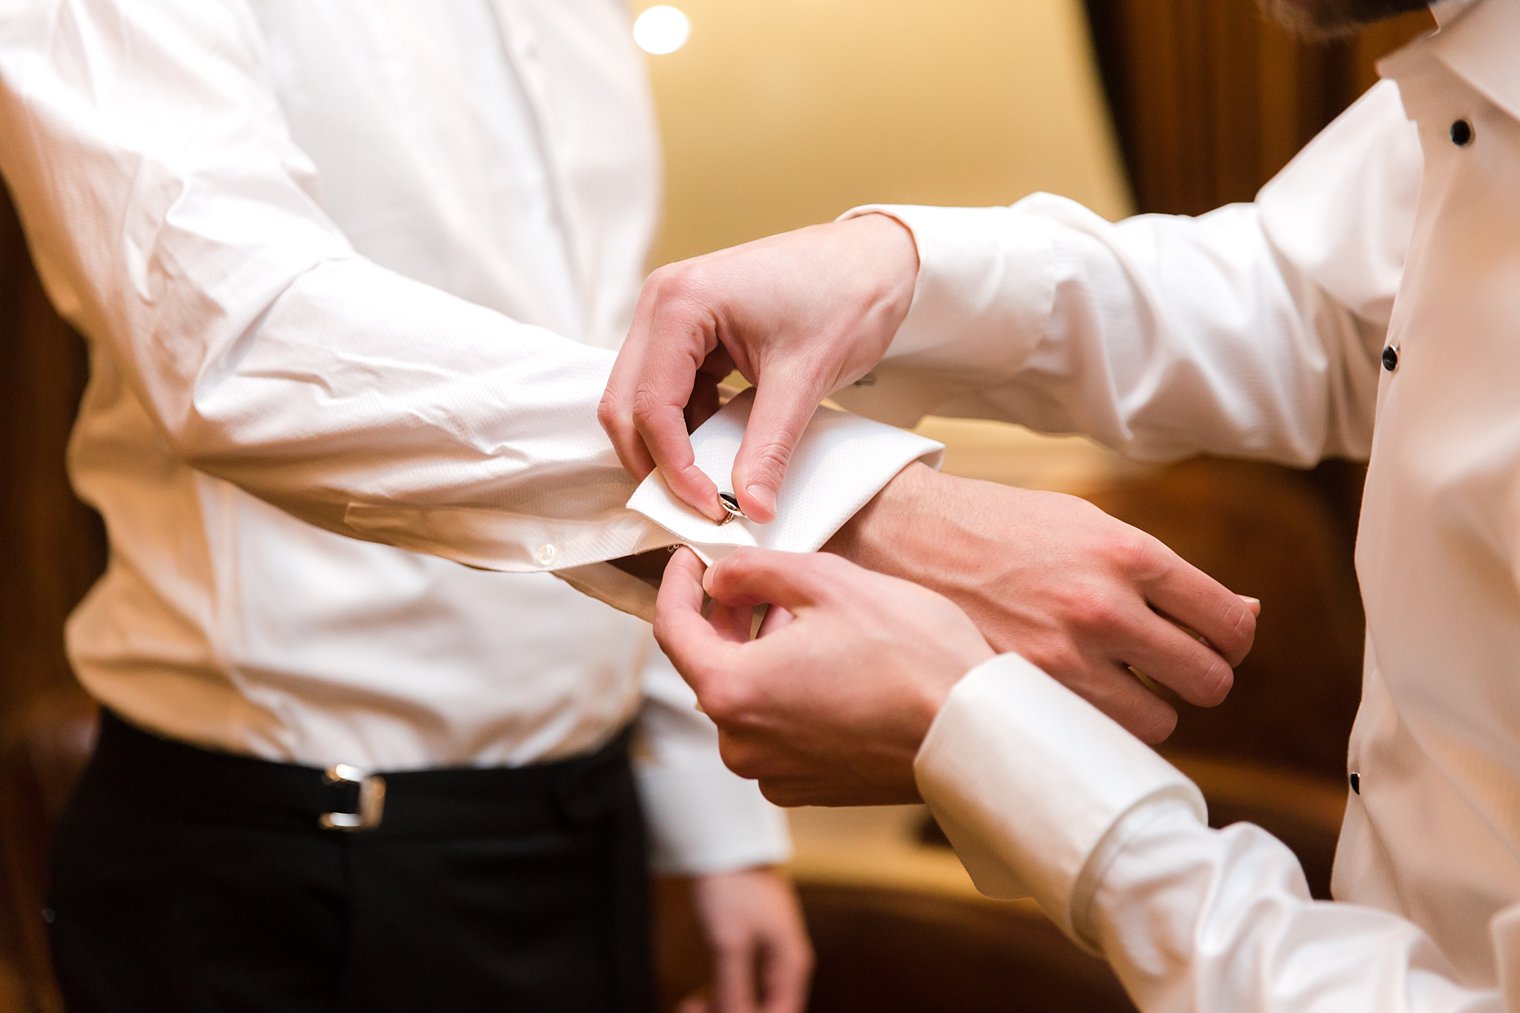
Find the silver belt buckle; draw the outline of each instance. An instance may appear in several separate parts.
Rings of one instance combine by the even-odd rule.
[[[358,811],[354,813],[332,812],[321,814],[319,821],[322,828],[330,830],[354,831],[372,829],[380,825],[383,813],[386,788],[384,778],[347,764],[335,764],[324,773],[324,782],[328,784],[349,783],[359,785]]]

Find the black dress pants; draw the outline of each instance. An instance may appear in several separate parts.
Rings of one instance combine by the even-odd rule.
[[[647,870],[642,824],[628,763],[626,736],[592,756],[521,769],[449,770],[389,774],[380,826],[355,832],[319,828],[320,813],[356,811],[355,786],[323,784],[321,771],[210,752],[148,735],[107,714],[99,748],[57,832],[48,912],[54,958],[68,1010],[311,1013],[334,1011],[497,1011],[639,1013],[652,1008]]]

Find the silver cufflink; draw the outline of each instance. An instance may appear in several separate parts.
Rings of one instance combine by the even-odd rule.
[[[745,516],[740,508],[737,499],[732,493],[724,492],[718,492],[719,500],[727,515],[719,524],[725,524],[737,518],[744,520]]]

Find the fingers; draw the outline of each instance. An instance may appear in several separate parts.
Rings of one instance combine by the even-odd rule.
[[[812,968],[811,948],[804,943],[799,945],[773,946],[762,967],[764,1006],[764,1013],[801,1013],[805,1009]]]
[[[1145,673],[1149,678],[1173,691],[1186,702],[1198,706],[1213,707],[1223,702],[1233,685],[1233,668],[1217,651],[1162,617],[1147,610],[1128,635],[1128,643],[1117,648],[1126,663]]]
[[[634,426],[631,413],[632,392],[637,384],[643,349],[647,344],[653,299],[647,282],[637,305],[633,324],[615,361],[597,411],[598,421],[608,436],[623,467],[636,479],[644,479],[654,468],[654,464]]]
[[[770,550],[744,548],[735,551],[708,570],[703,579],[706,591],[715,599],[731,605],[779,605],[790,613],[814,604],[831,593],[837,583],[851,577],[844,572],[858,569],[840,558],[824,555],[787,553]]]
[[[727,515],[719,502],[717,486],[696,464],[686,424],[686,398],[690,396],[690,389],[682,393],[679,400],[671,400],[648,387],[635,391],[633,405],[634,426],[640,440],[666,484],[677,497],[713,521],[722,521]]]
[[[754,607],[748,604],[732,605],[714,599],[709,603],[707,616],[709,624],[729,643],[741,644],[749,641],[754,619]]]
[[[1231,592],[1223,585],[1165,549],[1175,562],[1144,587],[1147,599],[1153,607],[1183,626],[1195,631],[1214,647],[1230,666],[1238,665],[1248,653],[1253,643],[1259,602],[1254,610],[1250,604],[1254,599],[1246,599]]]
[[[776,633],[795,620],[795,615],[779,605],[769,606],[756,634],[756,638],[762,638]]]
[[[685,679],[696,687],[704,673],[721,664],[731,648],[731,641],[701,614],[704,597],[702,583],[704,566],[695,553],[684,547],[676,551],[667,565],[656,600],[654,634],[662,649]]]
[[[693,300],[670,288],[679,286],[670,272],[657,272],[646,282],[625,347],[619,354],[597,414],[623,466],[638,478],[657,467],[673,494],[715,521],[727,516],[718,501],[716,485],[695,464],[687,427],[687,410],[698,377],[716,343],[707,314],[693,309]]]
[[[1113,677],[1071,688],[1142,741],[1153,745],[1164,741],[1175,729],[1178,719],[1176,709],[1148,689],[1124,666],[1115,666]]]
[[[756,1011],[755,955],[752,938],[746,937],[734,943],[717,945],[714,949],[713,988],[714,1010],[718,1013],[752,1013]]]
[[[756,385],[755,399],[732,473],[735,493],[747,517],[763,523],[774,520],[778,495],[791,457],[825,392],[803,377],[794,378],[772,372]]]

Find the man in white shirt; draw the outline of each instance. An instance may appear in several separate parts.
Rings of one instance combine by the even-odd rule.
[[[75,487],[104,515],[112,548],[107,572],[69,623],[69,652],[80,678],[107,709],[101,749],[59,831],[49,912],[59,972],[72,1009],[556,1008],[636,1010],[648,1003],[644,839],[627,764],[627,729],[638,717],[637,778],[656,870],[693,876],[695,900],[716,955],[714,999],[725,1009],[796,1009],[806,988],[808,954],[794,899],[769,866],[785,856],[784,828],[753,787],[725,772],[685,685],[662,665],[643,625],[571,590],[573,586],[637,611],[647,587],[605,563],[681,540],[625,504],[633,488],[596,424],[595,409],[635,297],[656,215],[658,175],[648,92],[621,5],[600,0],[465,0],[432,6],[364,0],[0,0],[0,162],[51,298],[91,342],[92,374],[70,450]],[[1218,699],[1250,638],[1231,594],[1156,546],[1148,584],[1094,556],[1087,583],[1126,607],[1129,619],[1094,649],[1059,609],[988,612],[1014,630],[1042,626],[1054,671],[1120,689],[1111,709],[1154,738],[1175,719],[1166,705],[1129,702],[1111,659],[1144,655],[1154,674],[1200,703]],[[815,534],[778,544],[811,550],[906,462],[934,450],[925,441],[855,421],[891,451],[862,466]],[[1149,595],[1186,598],[1185,620],[1220,634],[1218,650],[1178,644],[1145,605]],[[1030,591],[1071,580],[1057,553],[1022,555]],[[1129,529],[1085,514],[1085,534],[1109,543]]]
[[[1438,5],[1439,31],[1383,62],[1385,80],[1322,133],[1250,203],[1192,219],[1150,215],[1113,225],[1068,202],[1041,194],[998,209],[874,208],[855,213],[903,226],[851,256],[844,221],[667,270],[644,296],[661,327],[632,334],[608,400],[659,399],[686,381],[658,360],[711,352],[712,333],[663,346],[645,340],[682,333],[682,308],[661,291],[713,292],[689,309],[719,322],[717,337],[762,387],[775,374],[779,407],[744,436],[786,461],[790,419],[838,383],[871,368],[877,385],[841,398],[857,409],[906,400],[920,409],[1008,418],[1053,431],[1081,430],[1150,460],[1206,451],[1308,463],[1330,454],[1370,459],[1357,556],[1368,627],[1363,702],[1349,747],[1347,807],[1330,903],[1312,902],[1292,853],[1256,827],[1206,828],[1200,793],[1185,777],[1015,652],[996,656],[974,625],[930,591],[832,559],[743,550],[707,568],[684,552],[670,564],[656,631],[719,725],[725,757],[780,802],[926,799],[981,889],[997,897],[1029,893],[1076,940],[1105,954],[1144,1010],[1520,1010],[1520,572],[1520,350],[1515,321],[1520,318],[1520,5],[1510,0]],[[911,309],[854,332],[830,326],[852,312],[829,301],[841,280],[883,293],[911,287]],[[1408,2],[1283,3],[1322,29],[1407,8]],[[662,463],[676,436],[659,426],[646,443],[629,420],[603,413],[618,440],[637,439]],[[829,240],[838,275],[792,268]],[[751,642],[746,621],[754,603],[772,603],[770,629]],[[839,341],[806,343],[797,318]]]
[[[807,983],[808,947],[794,898],[772,866],[786,857],[785,827],[754,789],[722,770],[684,685],[666,674],[644,626],[539,571],[502,575],[380,543],[394,524],[455,545],[454,558],[499,569],[536,570],[626,552],[641,536],[620,506],[626,496],[591,414],[637,286],[658,212],[657,151],[642,64],[628,42],[625,12],[612,3],[474,2],[427,6],[357,2],[14,2],[0,3],[0,160],[52,299],[92,342],[92,376],[72,442],[71,475],[110,530],[109,570],[70,622],[69,651],[80,678],[108,710],[102,757],[60,833],[49,917],[65,996],[74,1009],[367,1008],[640,1008],[648,995],[644,836],[629,795],[620,729],[642,713],[639,775],[656,871],[691,877],[700,920],[715,946],[725,1008],[747,1009],[766,985],[772,1009],[798,1009]],[[310,775],[309,811],[265,818],[263,770],[334,767],[388,773],[388,796],[359,832],[341,829],[360,793]],[[458,789],[496,824],[454,814],[446,796]],[[267,767],[220,763],[226,753],[268,761]]]

